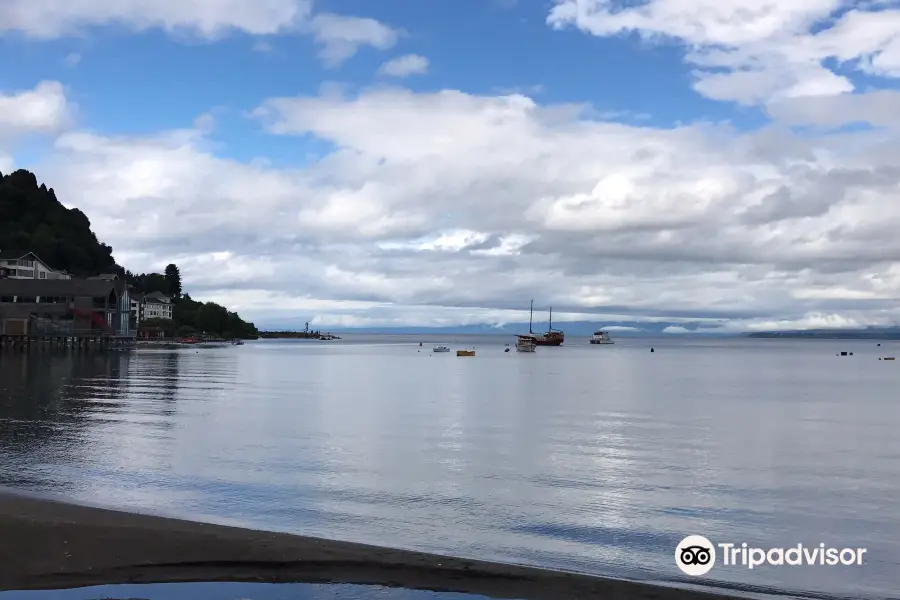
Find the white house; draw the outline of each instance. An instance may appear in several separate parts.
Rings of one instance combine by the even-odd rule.
[[[4,270],[6,277],[10,279],[22,279],[67,280],[72,278],[66,271],[57,271],[51,268],[33,253],[0,252],[0,269]]]
[[[136,326],[143,320],[148,319],[166,319],[171,320],[173,317],[173,306],[172,297],[166,295],[159,292],[152,292],[147,294],[136,294],[131,296],[131,313],[134,318]]]

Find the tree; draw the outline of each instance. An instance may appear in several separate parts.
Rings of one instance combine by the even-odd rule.
[[[136,292],[143,293],[160,292],[164,294],[171,294],[170,285],[169,281],[164,275],[157,273],[148,273],[134,276],[132,281],[128,281],[135,287]]]
[[[34,174],[24,170],[19,170],[7,175],[0,174],[0,249],[7,251],[33,252],[53,268],[67,271],[77,276],[90,276],[102,273],[118,272],[119,268],[112,256],[112,248],[99,242],[90,228],[90,222],[86,215],[77,209],[68,209],[59,202],[53,189],[38,183]]]
[[[165,269],[164,276],[168,283],[169,292],[176,298],[181,298],[182,287],[180,271],[175,264],[168,264]]]
[[[188,337],[195,334],[197,330],[193,327],[188,325],[183,325],[178,327],[174,334],[178,337]]]
[[[113,257],[113,248],[99,241],[92,231],[89,217],[76,208],[68,209],[58,200],[53,189],[39,183],[35,175],[27,170],[19,170],[7,175],[0,173],[0,250],[7,252],[33,252],[52,268],[67,271],[77,277],[94,276],[103,273],[116,273],[130,285],[135,293],[161,292],[175,297],[173,320],[159,320],[155,324],[170,333],[183,326],[192,330],[204,329],[210,333],[220,335],[227,333],[242,337],[255,337],[258,333],[253,323],[244,322],[238,315],[217,304],[196,302],[183,292],[180,271],[175,264],[169,264],[163,274],[157,273],[136,274],[117,264]],[[154,322],[143,321],[140,325],[149,326]]]

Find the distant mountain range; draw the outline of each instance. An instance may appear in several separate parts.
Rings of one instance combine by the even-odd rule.
[[[743,333],[718,333],[700,329],[701,323],[667,322],[609,322],[603,323],[584,321],[554,323],[554,327],[562,330],[569,336],[589,336],[598,329],[609,331],[614,338],[657,338],[663,336],[687,335],[693,337],[739,337],[795,339],[900,339],[900,327],[873,327],[861,329],[821,329]],[[434,334],[457,335],[499,335],[510,336],[528,331],[528,323],[512,323],[499,326],[484,324],[448,327],[374,327],[352,328],[331,328],[315,325],[316,329],[333,333],[368,334]],[[284,321],[270,323],[262,330],[269,331],[284,331],[301,330],[294,323]],[[679,328],[678,333],[666,332],[669,327]],[[536,332],[544,331],[545,325],[533,327]]]
[[[900,339],[900,327],[870,327],[862,329],[820,329],[785,331],[763,332],[756,332],[749,335],[749,337],[758,338],[823,339],[876,339],[893,340]]]
[[[448,327],[390,327],[330,328],[326,326],[315,325],[316,329],[333,333],[380,334],[437,334],[460,335],[476,334],[489,335],[505,335],[510,336],[527,332],[529,327],[527,323],[511,323],[499,326],[485,324]],[[603,323],[583,321],[579,322],[554,322],[554,329],[560,329],[570,336],[589,336],[602,327],[614,337],[659,337],[667,327],[679,327],[687,329],[691,335],[723,335],[690,331],[696,328],[697,324],[669,322],[650,323],[646,322],[607,322]],[[284,322],[278,323],[273,322],[262,329],[271,331],[280,330],[289,330],[297,328]],[[534,327],[535,333],[546,330],[546,324]]]

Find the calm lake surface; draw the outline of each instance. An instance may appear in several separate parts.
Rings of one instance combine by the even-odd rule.
[[[562,348],[541,348],[533,355],[503,352],[507,337],[346,336],[341,342],[261,341],[222,349],[141,350],[100,355],[40,352],[0,354],[0,485],[108,506],[375,544],[659,582],[703,584],[761,592],[866,598],[892,598],[900,588],[900,362],[878,361],[879,356],[900,355],[897,342],[753,340],[619,340],[615,346],[589,346],[586,339],[570,339]],[[674,565],[674,547],[687,534],[764,548],[803,545],[868,548],[864,566],[761,567],[753,570],[718,564],[705,578],[689,580]],[[478,349],[473,359],[429,352],[436,343]]]

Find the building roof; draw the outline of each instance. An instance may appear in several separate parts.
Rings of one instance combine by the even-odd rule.
[[[143,299],[146,301],[167,302],[171,301],[172,297],[167,295],[160,292],[151,292],[143,295]]]
[[[13,295],[30,296],[63,296],[86,297],[104,297],[114,290],[119,294],[124,288],[120,282],[95,279],[58,279],[0,279],[0,295],[7,296]]]
[[[117,274],[113,273],[105,273],[93,276],[87,278],[93,280],[99,279],[104,280],[118,280],[119,278]]]
[[[29,256],[41,263],[47,268],[47,263],[42,260],[38,257],[33,252],[20,250],[2,250],[0,253],[0,260],[17,260],[25,258]]]

